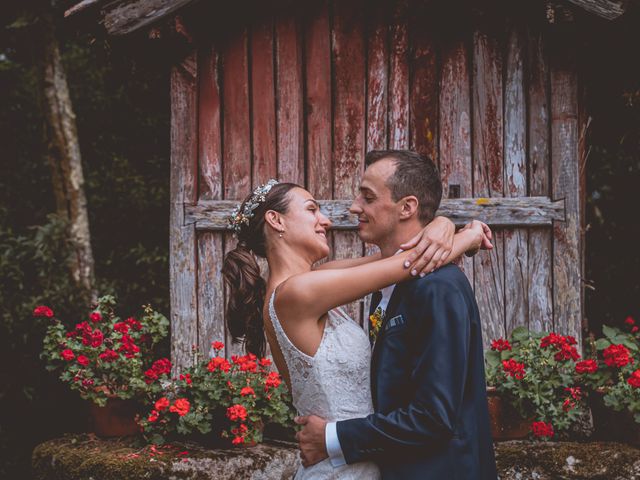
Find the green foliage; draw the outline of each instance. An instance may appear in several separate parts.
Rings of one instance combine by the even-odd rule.
[[[636,422],[640,424],[640,371],[637,362],[640,357],[640,331],[635,325],[635,319],[627,317],[627,331],[614,327],[603,325],[603,337],[591,343],[591,356],[598,366],[597,371],[584,373],[579,376],[580,382],[592,390],[596,390],[604,394],[603,398],[605,405],[617,411],[626,410],[632,414]]]
[[[210,436],[209,441],[214,442],[231,437],[233,444],[262,442],[262,427],[268,423],[288,427],[292,425],[293,414],[288,393],[278,374],[270,370],[271,361],[267,359],[258,359],[252,354],[238,357],[234,356],[230,362],[218,354],[225,346],[215,341],[216,355],[210,359],[202,359],[199,353],[195,352],[195,365],[184,371],[177,380],[165,383],[151,400],[148,415],[139,421],[147,440],[154,443],[163,443],[167,437],[197,433]],[[181,402],[189,407],[184,412],[175,406]],[[233,413],[236,408],[240,413],[237,417]]]
[[[523,418],[541,422],[551,423],[556,433],[566,433],[570,428],[584,413],[581,388],[575,389],[576,385],[574,372],[576,360],[579,356],[575,348],[575,339],[545,332],[530,332],[525,328],[518,328],[513,331],[510,339],[494,341],[492,349],[485,351],[487,384],[495,387],[502,397],[509,401],[517,410]]]
[[[116,315],[115,308],[116,302],[114,296],[108,295],[100,298],[97,305],[83,322],[79,323],[72,329],[66,330],[58,319],[52,318],[45,337],[42,357],[46,362],[48,371],[60,371],[60,379],[72,389],[78,391],[83,399],[90,400],[103,407],[110,398],[128,399],[141,397],[146,394],[147,388],[143,372],[146,366],[150,366],[154,347],[167,336],[169,321],[162,315],[146,305],[144,314],[139,321],[133,317],[123,320]]]

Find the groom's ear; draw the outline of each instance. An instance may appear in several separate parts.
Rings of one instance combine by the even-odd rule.
[[[412,195],[404,197],[400,200],[400,220],[407,220],[413,217],[417,214],[419,203],[417,197]]]

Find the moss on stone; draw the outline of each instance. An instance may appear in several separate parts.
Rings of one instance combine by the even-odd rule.
[[[174,443],[172,449],[160,450],[162,455],[152,455],[151,446],[142,446],[134,439],[99,439],[90,435],[68,435],[62,438],[49,441],[37,446],[33,453],[32,462],[35,480],[85,480],[89,478],[94,480],[175,479],[207,480],[227,478],[239,479],[252,477],[257,473],[261,474],[261,478],[290,478],[297,467],[297,450],[294,444],[280,442],[275,445],[262,444],[255,447],[224,450],[206,449],[196,444],[186,443]],[[186,451],[190,452],[185,459],[177,452]]]
[[[496,458],[501,479],[519,478],[525,480],[530,478],[559,480],[566,479],[580,479],[607,480],[640,478],[640,450],[624,444],[607,442],[578,443],[574,442],[543,442],[511,441],[496,444]]]

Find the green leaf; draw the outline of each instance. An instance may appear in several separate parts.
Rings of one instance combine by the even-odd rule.
[[[610,327],[604,324],[603,329],[603,333],[607,338],[612,339],[618,335],[618,334],[622,332],[618,329],[614,327]]]
[[[607,348],[611,345],[611,342],[608,340],[604,338],[600,338],[595,343],[597,350],[601,351]]]
[[[530,336],[529,331],[526,327],[518,327],[512,331],[511,336],[514,341],[523,342],[529,339]]]

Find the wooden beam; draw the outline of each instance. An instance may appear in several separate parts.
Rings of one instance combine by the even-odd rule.
[[[624,14],[627,6],[627,0],[566,0],[569,2],[599,16],[609,20],[613,20]]]
[[[104,2],[104,0],[84,0],[67,9],[64,13],[64,17],[66,18],[70,16],[74,15],[86,10],[94,7],[99,4]]]
[[[477,219],[493,226],[552,226],[553,220],[564,221],[564,200],[554,201],[547,197],[519,197],[505,198],[495,197],[486,198],[443,199],[437,214],[446,216],[458,225],[462,225],[473,219]],[[227,220],[233,210],[239,202],[230,200],[218,201],[203,200],[195,204],[185,204],[185,224],[195,224],[197,230],[227,230]],[[332,229],[345,230],[351,230],[357,228],[357,218],[349,213],[350,200],[320,200],[321,211],[332,221]]]
[[[195,0],[121,0],[112,2],[105,6],[102,11],[104,25],[107,32],[112,35],[125,35],[158,21],[190,3]]]

